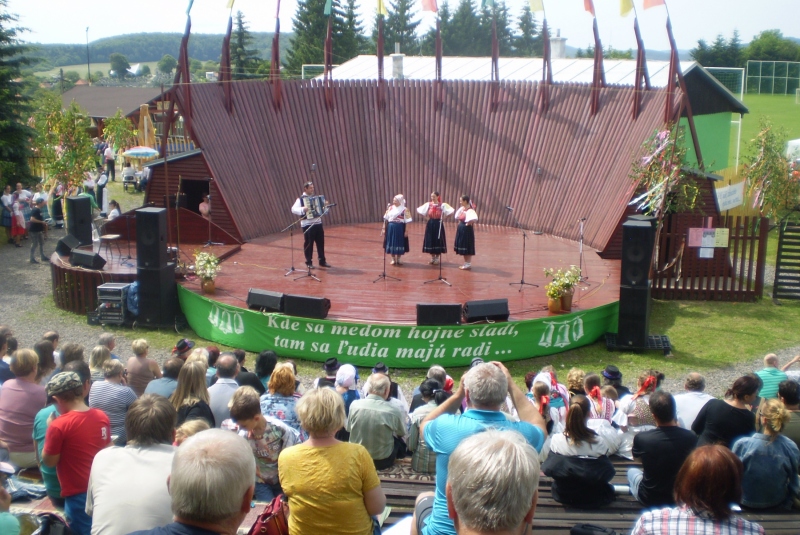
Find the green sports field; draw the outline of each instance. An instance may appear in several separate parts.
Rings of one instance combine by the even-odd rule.
[[[744,116],[742,124],[742,149],[746,147],[747,143],[758,134],[760,118],[764,116],[768,117],[774,125],[785,129],[788,139],[795,139],[800,138],[800,104],[795,104],[795,96],[777,95],[766,95],[744,94],[744,104],[748,107],[750,112]]]

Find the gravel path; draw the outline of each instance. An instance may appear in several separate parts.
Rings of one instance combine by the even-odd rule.
[[[0,245],[0,289],[0,324],[11,325],[20,347],[32,347],[47,330],[59,331],[61,343],[69,341],[80,343],[86,348],[86,357],[105,328],[97,326],[90,326],[76,316],[74,321],[52,305],[52,288],[48,264],[29,264],[29,241],[23,241],[24,248],[17,248],[7,244]],[[707,391],[714,396],[722,396],[727,388],[737,377],[761,368],[762,364],[760,356],[751,362],[744,362],[711,372],[706,372]],[[147,331],[135,332],[123,330],[117,336],[118,354],[126,355],[134,337],[147,337]],[[48,256],[54,251],[57,240],[65,235],[64,229],[51,229],[49,239],[45,241],[45,252]],[[665,388],[672,392],[680,392],[683,388],[683,377],[667,377]],[[170,348],[151,347],[151,357],[162,363],[169,355]],[[785,362],[800,352],[800,347],[793,347],[777,352],[781,362]],[[416,385],[409,381],[400,381],[405,391],[410,392]],[[772,284],[774,270],[767,268],[768,285]],[[310,383],[314,378],[303,378],[305,383]],[[626,377],[626,383],[633,378]]]

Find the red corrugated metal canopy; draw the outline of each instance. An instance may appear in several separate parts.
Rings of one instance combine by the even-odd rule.
[[[221,84],[192,84],[193,134],[245,240],[279,231],[291,221],[290,208],[316,163],[315,180],[317,192],[336,204],[328,224],[379,222],[386,205],[396,193],[404,193],[411,207],[427,201],[432,190],[440,190],[445,201],[456,206],[459,194],[468,193],[476,203],[482,224],[512,225],[506,206],[512,205],[523,227],[577,240],[579,218],[586,217],[585,243],[604,250],[635,188],[629,176],[631,162],[645,139],[663,125],[666,90],[645,91],[640,116],[632,119],[634,88],[617,86],[601,89],[599,113],[590,116],[590,86],[583,84],[556,84],[550,87],[550,104],[547,113],[538,113],[538,82],[501,81],[500,102],[496,112],[490,111],[491,83],[471,81],[445,82],[442,110],[435,109],[435,87],[432,81],[387,81],[385,110],[378,107],[376,82],[350,81],[334,83],[335,110],[326,110],[322,85],[314,81],[284,81],[282,108],[274,109],[271,84],[261,81],[232,82],[233,113],[226,112]],[[182,110],[186,92],[180,86],[175,93]]]

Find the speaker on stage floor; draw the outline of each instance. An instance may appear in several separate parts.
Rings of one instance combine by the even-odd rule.
[[[650,221],[630,220],[623,223],[623,235],[620,285],[647,286],[654,245],[655,229]]]
[[[458,303],[454,304],[442,304],[436,303],[432,304],[420,303],[416,305],[417,319],[417,326],[424,326],[449,325],[457,325],[461,323],[462,315],[462,305]]]
[[[481,300],[469,301],[464,304],[463,311],[464,319],[466,323],[481,321],[507,321],[509,317],[508,299],[494,299],[492,300]]]
[[[79,266],[94,270],[102,270],[106,263],[106,260],[92,251],[86,251],[78,249],[73,249],[70,253],[70,263],[74,266]]]
[[[79,245],[92,245],[92,213],[91,198],[83,196],[74,196],[72,197],[67,197],[67,232],[77,238]]]
[[[317,297],[286,294],[284,297],[284,313],[288,315],[319,319],[327,317],[331,304],[329,299]]]
[[[152,326],[169,326],[174,325],[177,306],[177,294],[175,278],[175,263],[169,263],[161,269],[145,269],[139,268],[137,272],[139,313],[137,317],[137,323]]]
[[[642,350],[646,349],[649,332],[649,320],[651,305],[651,288],[649,283],[644,286],[630,286],[624,285],[620,286],[620,294],[618,324],[617,347],[625,347],[636,350]]]
[[[276,292],[251,288],[250,287],[247,298],[247,304],[249,309],[261,309],[272,312],[284,312],[284,293]]]
[[[142,208],[136,210],[137,268],[161,270],[167,265],[167,245],[166,208]]]
[[[56,251],[59,256],[65,257],[69,256],[72,250],[80,246],[79,240],[75,236],[68,234],[57,241]]]

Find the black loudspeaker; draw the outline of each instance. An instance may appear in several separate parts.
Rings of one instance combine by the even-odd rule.
[[[74,236],[69,234],[58,240],[56,247],[56,251],[59,256],[65,257],[69,256],[72,250],[80,246],[80,241]]]
[[[74,266],[80,266],[95,270],[102,270],[107,261],[100,256],[92,251],[85,251],[78,249],[73,249],[70,253],[70,263]]]
[[[640,214],[635,214],[637,215],[632,215],[628,217],[628,221],[644,221],[650,223],[654,230],[658,223],[657,217],[653,216],[646,215]]]
[[[627,220],[623,225],[623,233],[621,275],[620,284],[630,286],[645,286],[648,282],[649,273],[654,245],[655,227],[648,221]]]
[[[462,315],[462,304],[427,304],[421,303],[416,305],[417,319],[417,325],[423,326],[444,325],[457,325],[461,323]]]
[[[284,313],[288,315],[320,319],[327,317],[331,304],[330,299],[316,297],[286,294],[283,301],[284,309]]]
[[[250,288],[247,297],[247,304],[250,309],[262,309],[274,312],[284,312],[284,294],[282,293]]]
[[[495,299],[493,300],[480,300],[465,302],[463,309],[463,314],[466,323],[481,321],[507,321],[509,317],[508,299]]]
[[[143,208],[136,210],[137,264],[137,268],[161,270],[167,265],[167,249],[166,208]]]
[[[67,232],[77,238],[79,245],[92,245],[92,214],[91,199],[87,197],[79,196],[67,197]]]
[[[175,278],[175,263],[170,263],[160,269],[137,269],[139,315],[137,317],[137,323],[154,326],[165,326],[174,325],[177,303],[177,294]]]
[[[632,349],[642,350],[646,348],[649,331],[649,320],[651,304],[651,289],[649,284],[640,287],[620,286],[620,294],[617,341],[617,347],[626,347]]]

